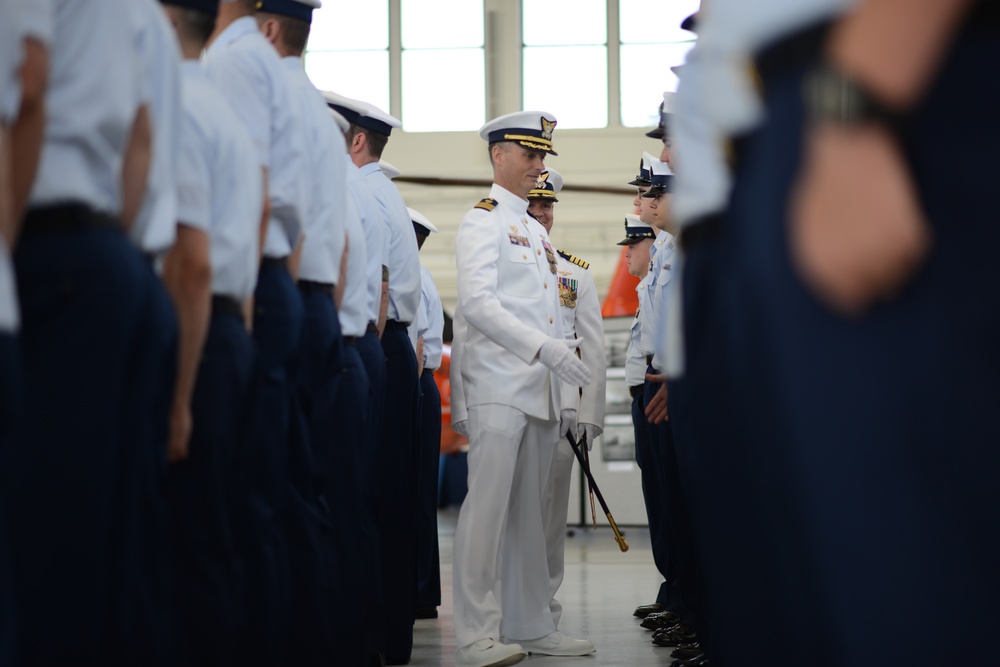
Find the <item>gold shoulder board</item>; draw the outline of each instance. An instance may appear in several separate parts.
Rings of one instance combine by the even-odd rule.
[[[493,211],[498,204],[498,201],[494,199],[490,198],[483,198],[480,202],[476,204],[474,208],[489,211]]]
[[[589,263],[573,255],[564,252],[560,250],[558,254],[568,261],[586,270],[589,268]]]

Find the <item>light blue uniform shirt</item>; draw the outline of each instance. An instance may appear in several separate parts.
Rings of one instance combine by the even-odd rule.
[[[630,337],[626,355],[625,372],[625,379],[628,387],[644,384],[647,366],[645,358],[641,348],[641,324],[640,315],[642,306],[634,319],[630,329]]]
[[[307,164],[306,133],[303,124],[297,119],[294,106],[289,104],[293,94],[287,75],[274,48],[260,33],[254,17],[242,17],[226,28],[209,47],[205,55],[209,76],[229,102],[236,115],[242,120],[256,147],[258,164],[268,169],[268,191],[271,209],[264,255],[273,258],[289,256],[302,230],[302,223],[309,206],[309,182],[304,173]]]
[[[421,265],[421,297],[416,325],[416,336],[424,339],[423,358],[424,369],[435,370],[441,366],[443,341],[444,317],[442,306],[439,294],[430,272]]]
[[[359,337],[365,335],[369,318],[369,303],[370,297],[367,276],[368,253],[365,235],[361,220],[354,203],[353,196],[346,200],[348,252],[347,260],[346,283],[341,306],[338,313],[343,335]]]
[[[668,286],[672,279],[677,256],[676,242],[671,234],[660,230],[650,250],[651,262],[649,276],[652,277],[647,289],[652,307],[652,318],[650,335],[643,331],[643,342],[645,353],[654,355],[652,367],[663,372],[665,360],[662,355],[663,343],[667,333],[666,318],[669,311],[669,299],[672,294]]]
[[[180,88],[180,68],[181,54],[177,39],[159,3],[154,0],[131,0],[129,4],[135,26],[136,45],[138,53],[137,64],[141,77],[147,84],[152,130],[152,155],[143,203],[130,232],[131,239],[143,252],[160,255],[175,243],[177,218],[176,188],[177,152],[181,111]]]
[[[367,257],[366,270],[366,281],[368,288],[368,316],[370,322],[377,322],[381,303],[382,283],[382,267],[387,264],[389,234],[383,217],[365,176],[360,169],[353,164],[349,155],[345,155],[347,166],[347,182],[348,192],[359,218],[366,240]]]
[[[177,190],[179,223],[207,231],[210,237],[213,294],[232,297],[242,302],[254,293],[258,271],[259,226],[264,204],[263,182],[253,142],[227,101],[211,82],[201,63],[189,60],[182,63],[183,119],[180,135]]]
[[[381,212],[388,232],[388,252],[386,264],[389,269],[389,301],[387,318],[408,324],[414,322],[420,298],[420,266],[416,241],[411,219],[398,189],[382,172],[376,161],[361,167]]]
[[[40,163],[29,201],[31,207],[74,201],[113,215],[120,214],[122,202],[121,176],[123,159],[142,99],[142,89],[135,64],[137,58],[128,4],[131,0],[52,0],[54,29],[49,58],[46,125]]]
[[[346,144],[342,133],[329,113],[325,100],[306,75],[302,58],[289,56],[282,59],[294,96],[288,103],[297,105],[296,117],[306,130],[308,169],[299,176],[306,180],[310,189],[309,206],[303,222],[304,242],[298,275],[299,279],[327,283],[338,283],[346,237],[345,203],[346,191],[346,167],[340,156],[346,154]]]

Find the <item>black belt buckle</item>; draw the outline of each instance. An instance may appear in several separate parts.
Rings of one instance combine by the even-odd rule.
[[[303,280],[299,280],[298,285],[301,291],[306,292],[318,292],[333,298],[335,290],[335,285],[332,283],[326,283],[314,281]]]
[[[630,397],[634,399],[642,394],[645,386],[641,384],[639,385],[630,386],[629,389]]]
[[[366,333],[373,333],[377,335],[378,333],[377,325],[373,322],[369,322],[367,326]]]
[[[283,257],[265,257],[262,259],[261,266],[262,269],[288,269],[288,256]]]
[[[242,317],[243,313],[241,304],[238,300],[232,297],[223,295],[212,295],[211,308],[212,315],[224,315]]]

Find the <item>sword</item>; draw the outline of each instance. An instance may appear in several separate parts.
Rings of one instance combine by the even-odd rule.
[[[571,433],[567,432],[566,436],[571,446],[587,477],[589,485],[601,505],[604,512],[614,533],[614,537],[622,552],[628,551],[629,547],[618,527],[602,494],[599,489],[593,476],[587,459],[581,451],[580,447]]]
[[[588,477],[588,487],[591,511],[594,528],[597,529],[597,520],[595,502],[595,497],[593,488]],[[584,454],[588,469],[590,466],[589,448],[587,446],[587,435],[585,430],[582,440],[581,438],[580,449]]]

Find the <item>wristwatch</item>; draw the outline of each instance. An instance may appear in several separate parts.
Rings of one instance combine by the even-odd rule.
[[[892,110],[880,103],[860,82],[826,62],[822,62],[805,75],[803,87],[803,95],[808,117],[812,122],[827,122],[843,127],[854,127],[865,122],[874,122],[882,124],[893,130],[898,129],[903,120],[903,114]]]

